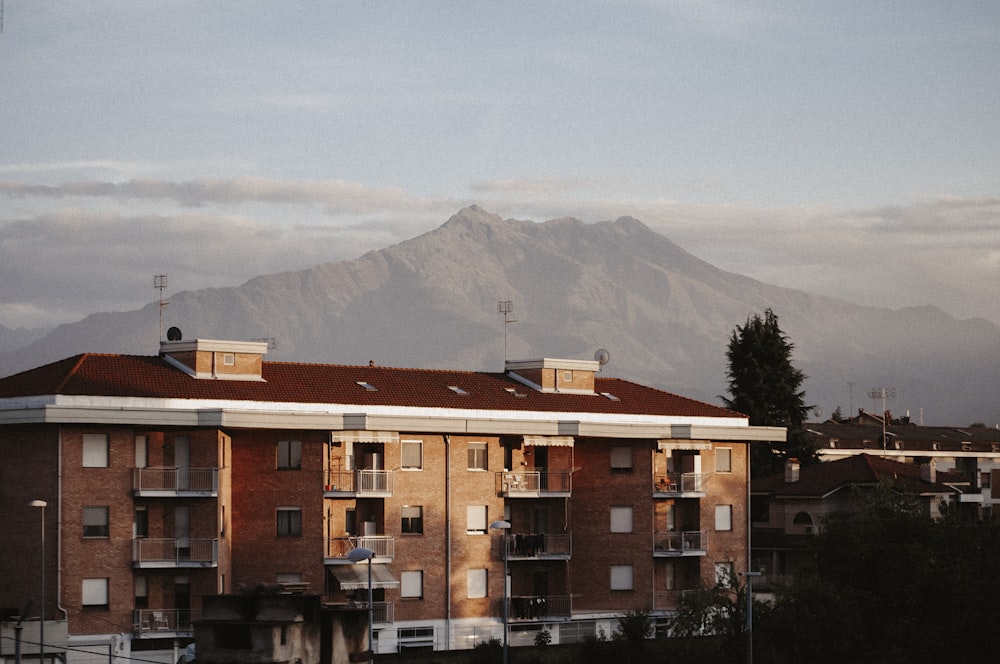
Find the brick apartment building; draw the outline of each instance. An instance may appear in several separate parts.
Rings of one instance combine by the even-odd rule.
[[[611,629],[622,612],[642,609],[663,617],[676,609],[681,592],[747,570],[748,444],[785,438],[783,429],[750,426],[742,414],[619,379],[602,378],[598,361],[543,359],[510,363],[499,373],[264,362],[267,343],[195,340],[162,342],[159,356],[80,355],[0,380],[0,522],[5,532],[0,540],[0,606],[8,620],[33,599],[37,621],[41,579],[41,517],[44,521],[45,634],[60,634],[71,662],[87,649],[124,656],[141,650],[145,659],[168,661],[191,639],[204,596],[278,584],[322,595],[331,605],[366,602],[368,567],[347,557],[357,547],[371,548],[375,652],[384,653],[410,648],[461,649],[502,634],[502,597],[509,596],[510,644],[529,644],[543,628],[560,644]],[[506,592],[503,575],[505,554],[510,574]],[[45,500],[44,513],[29,503]],[[510,529],[490,528],[505,519]],[[0,654],[13,651],[5,638]]]

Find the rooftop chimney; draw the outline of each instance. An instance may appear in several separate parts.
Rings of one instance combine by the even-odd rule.
[[[929,462],[920,466],[921,472],[921,478],[925,481],[931,483],[936,483],[936,468],[937,464],[936,459],[931,459]]]
[[[798,458],[788,458],[785,463],[785,483],[793,483],[798,481],[800,476],[800,466]]]

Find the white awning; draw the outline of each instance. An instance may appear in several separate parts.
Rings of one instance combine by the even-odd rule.
[[[572,447],[574,446],[574,438],[571,436],[546,436],[527,435],[523,436],[523,445],[530,446]]]
[[[379,431],[351,430],[344,431],[331,431],[330,438],[330,442],[351,443],[399,443],[399,436],[398,432]]]
[[[661,451],[666,451],[685,450],[689,451],[694,450],[708,450],[712,448],[712,443],[709,441],[687,440],[661,439],[657,441],[657,449]]]
[[[355,564],[334,565],[330,567],[331,572],[339,583],[341,589],[348,590],[368,589],[368,562],[360,562]],[[397,588],[399,583],[386,564],[375,563],[371,565],[372,588]]]

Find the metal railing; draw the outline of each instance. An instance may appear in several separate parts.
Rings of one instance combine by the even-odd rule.
[[[187,492],[202,494],[209,493],[215,495],[218,491],[218,469],[214,468],[160,467],[133,468],[133,491],[138,494],[151,492],[158,493],[164,492],[181,494]]]
[[[329,538],[327,549],[327,559],[347,559],[349,552],[356,548],[366,548],[375,552],[374,558],[390,560],[394,557],[394,537],[385,535],[376,536],[349,536]]]
[[[535,620],[548,617],[564,617],[572,614],[572,598],[568,595],[525,595],[508,597],[509,607],[509,617],[511,621],[522,620]]]
[[[670,494],[701,493],[705,491],[704,486],[705,475],[700,473],[661,473],[654,476],[654,493]]]
[[[569,495],[572,490],[572,472],[515,471],[503,471],[496,474],[496,489],[498,493],[513,497],[534,497],[547,494]]]
[[[703,531],[684,531],[682,532],[658,532],[654,534],[655,545],[654,550],[654,555],[701,555],[705,553],[707,544],[707,533]]]
[[[133,562],[139,566],[182,567],[210,566],[218,564],[218,539],[195,539],[187,540],[152,538],[133,538]]]
[[[684,597],[697,592],[696,590],[667,590],[665,591],[656,591],[654,594],[654,610],[676,610],[680,608]]]
[[[385,470],[347,470],[343,471],[329,471],[327,475],[327,483],[324,490],[329,493],[346,493],[361,496],[369,495],[384,496],[391,495],[393,491],[393,471]]]
[[[156,635],[164,633],[176,633],[193,632],[193,621],[200,616],[200,611],[185,609],[143,609],[133,611],[133,633],[140,635]]]
[[[546,533],[515,533],[507,536],[506,541],[508,559],[529,558],[542,558],[549,557],[568,558],[571,554],[571,534],[567,533],[550,534]]]

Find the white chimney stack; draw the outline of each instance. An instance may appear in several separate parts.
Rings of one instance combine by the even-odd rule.
[[[799,481],[800,471],[800,466],[798,458],[788,458],[785,463],[785,483],[793,483]]]

